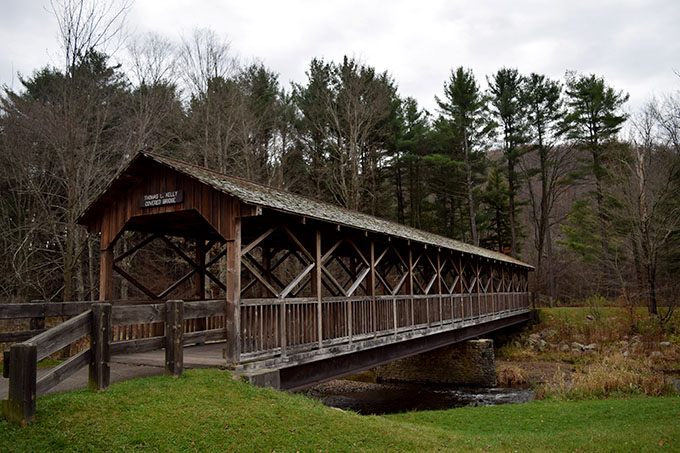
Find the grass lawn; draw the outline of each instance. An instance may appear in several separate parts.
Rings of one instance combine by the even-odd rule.
[[[229,373],[218,370],[190,370],[180,379],[161,377],[141,379],[114,384],[107,392],[97,394],[82,390],[38,398],[35,424],[23,429],[0,420],[0,451],[225,451],[464,451],[489,449],[495,451],[594,451],[671,451],[680,445],[680,398],[637,398],[571,402],[541,401],[522,405],[469,408],[379,416],[363,416],[330,408],[302,396],[258,388],[233,380]]]

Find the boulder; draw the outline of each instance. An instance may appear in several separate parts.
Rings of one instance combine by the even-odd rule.
[[[582,344],[577,342],[572,342],[571,345],[571,349],[574,350],[583,351],[585,348],[586,347]]]
[[[659,346],[663,348],[667,348],[671,346],[671,343],[668,341],[663,341],[659,343]]]

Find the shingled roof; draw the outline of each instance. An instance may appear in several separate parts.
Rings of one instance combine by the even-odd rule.
[[[429,245],[454,250],[533,269],[530,265],[506,255],[411,227],[314,199],[227,175],[171,158],[148,152],[139,152],[118,175],[97,199],[81,214],[80,221],[90,216],[93,210],[97,210],[97,204],[101,203],[118,178],[139,159],[146,158],[173,169],[215,189],[238,199],[248,204],[343,226],[418,242]]]

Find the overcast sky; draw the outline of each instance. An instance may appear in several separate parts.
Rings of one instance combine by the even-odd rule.
[[[441,95],[443,84],[455,66],[472,67],[482,86],[486,86],[484,78],[503,66],[516,67],[523,73],[538,72],[561,80],[568,69],[604,76],[609,83],[631,94],[630,108],[637,108],[653,94],[659,95],[680,90],[680,78],[674,72],[680,72],[680,0],[626,0],[462,1],[456,0],[362,1],[136,0],[128,15],[129,33],[133,35],[153,31],[177,40],[198,27],[209,27],[230,41],[232,51],[246,61],[259,60],[279,74],[281,83],[288,88],[290,81],[304,82],[306,69],[314,56],[339,62],[343,55],[356,56],[380,71],[388,70],[398,85],[401,96],[412,96],[432,112],[435,108],[434,95]],[[56,21],[49,11],[49,0],[0,0],[0,85],[19,88],[16,73],[28,74],[48,64],[60,65]]]

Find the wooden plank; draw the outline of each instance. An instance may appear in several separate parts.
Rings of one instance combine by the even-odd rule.
[[[183,369],[184,311],[183,301],[179,300],[171,300],[166,302],[166,331],[165,354],[165,375],[169,375],[175,377],[181,377]]]
[[[8,399],[2,401],[2,414],[10,422],[25,426],[33,422],[35,418],[36,388],[37,364],[37,345],[30,343],[13,344],[10,349],[11,363],[9,379]]]
[[[183,337],[183,345],[198,343],[204,343],[209,341],[213,341],[224,340],[226,337],[226,328],[220,328],[216,329],[212,329],[188,333],[185,333]]]
[[[48,329],[38,329],[34,330],[28,330],[9,332],[0,332],[0,343],[21,342],[29,339],[41,333],[46,331]]]
[[[155,336],[155,337],[127,340],[111,343],[110,347],[111,355],[122,355],[127,354],[147,352],[164,348],[165,342],[165,336]]]
[[[37,348],[37,361],[41,360],[86,335],[90,333],[91,329],[91,318],[92,312],[89,310],[61,324],[45,331],[32,339],[31,343],[35,344]]]
[[[110,362],[111,354],[110,350],[112,307],[109,303],[92,304],[91,335],[91,359],[89,367],[88,380],[88,386],[91,390],[102,391],[108,389],[110,381]]]
[[[157,322],[163,322],[165,319],[165,308],[164,304],[152,304],[148,305],[129,306],[117,307],[113,307],[112,320],[112,325],[116,326],[142,324],[145,324]]]
[[[36,394],[38,397],[43,395],[52,388],[75,373],[76,372],[89,364],[91,357],[91,349],[85,349],[54,368],[48,373],[42,376],[37,380],[36,389]]]
[[[184,302],[184,319],[191,319],[223,315],[226,308],[226,302],[223,300],[212,300],[208,301]]]

